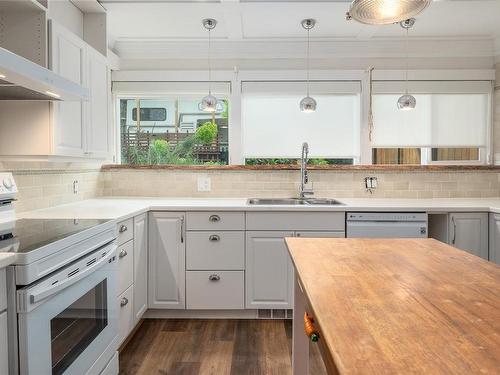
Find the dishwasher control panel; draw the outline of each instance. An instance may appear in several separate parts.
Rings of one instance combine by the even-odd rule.
[[[405,222],[422,221],[427,221],[427,213],[416,213],[394,212],[365,212],[353,213],[349,212],[347,215],[347,221],[385,221],[383,222],[391,221],[396,222],[401,221]]]

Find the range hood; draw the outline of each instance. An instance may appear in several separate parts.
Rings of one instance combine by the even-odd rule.
[[[67,101],[83,101],[88,100],[89,93],[88,89],[55,73],[54,72],[3,48],[0,48],[0,100],[14,100],[18,101],[22,100]]]

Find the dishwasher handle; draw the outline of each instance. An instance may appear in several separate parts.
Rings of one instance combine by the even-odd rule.
[[[456,241],[456,223],[455,218],[456,217],[452,216],[451,221],[452,221],[453,229],[452,244],[454,245]]]

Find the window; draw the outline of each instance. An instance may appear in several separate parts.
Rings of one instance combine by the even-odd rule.
[[[445,163],[484,162],[484,155],[487,149],[488,131],[490,124],[490,98],[491,86],[489,82],[410,82],[410,89],[417,101],[417,107],[410,111],[399,111],[395,103],[405,88],[402,82],[374,82],[373,106],[374,124],[372,148],[373,164],[400,164],[427,163],[440,162]]]
[[[242,82],[242,117],[243,153],[246,160],[262,159],[295,159],[300,156],[302,142],[309,142],[310,159],[321,159],[321,163],[329,163],[327,160],[352,163],[354,159],[359,158],[360,146],[360,82],[312,82],[310,90],[318,105],[315,113],[302,113],[299,109],[299,102],[304,96],[305,84],[301,82]]]
[[[170,82],[114,82],[113,89],[118,98],[121,151],[122,163],[127,164],[227,164],[229,148],[228,130],[229,126],[229,102],[227,98],[229,90],[229,84],[214,84],[213,92],[222,102],[222,111],[213,114],[201,111],[198,107],[202,97],[206,95],[207,83],[186,82],[188,83]]]

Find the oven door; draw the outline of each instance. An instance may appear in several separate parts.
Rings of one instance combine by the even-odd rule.
[[[117,333],[117,312],[115,306],[116,245],[114,243],[104,251],[100,249],[94,258],[88,258],[79,263],[89,267],[74,264],[61,271],[57,272],[65,277],[51,283],[49,278],[18,291],[19,370],[21,374],[85,374],[104,353],[109,353],[110,359],[115,351]]]

